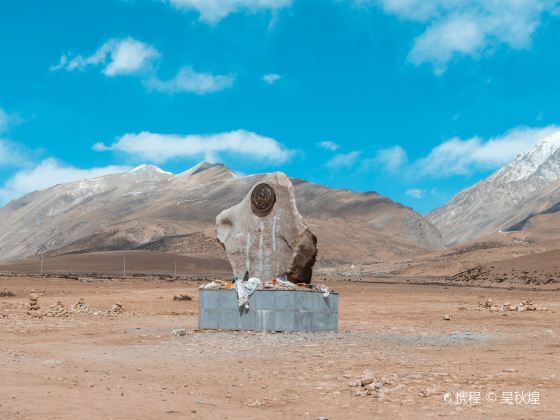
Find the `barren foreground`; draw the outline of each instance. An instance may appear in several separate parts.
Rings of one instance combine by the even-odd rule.
[[[560,418],[560,298],[558,291],[535,291],[330,281],[329,285],[340,293],[341,308],[339,333],[297,334],[195,331],[197,323],[197,283],[134,279],[97,282],[3,276],[0,280],[0,292],[8,289],[16,296],[0,298],[0,419],[88,418],[142,419],[205,418],[369,418],[432,418],[437,416],[463,418]],[[68,316],[33,318],[26,314],[27,297],[32,289],[39,291],[40,312],[46,313],[57,300],[67,307],[82,298],[91,307],[105,312],[119,301],[126,312],[119,314],[72,312]],[[516,304],[529,298],[538,306],[549,310],[492,312],[477,306],[489,296],[497,304]],[[368,368],[375,378],[369,390],[353,383]],[[191,294],[193,301],[173,301],[173,294]],[[186,328],[187,336],[172,336],[174,328]]]

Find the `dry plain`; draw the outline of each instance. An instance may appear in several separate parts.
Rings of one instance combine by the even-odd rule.
[[[559,291],[527,288],[482,288],[408,284],[400,280],[379,282],[372,278],[358,283],[328,278],[326,283],[340,294],[340,327],[337,333],[266,333],[197,331],[197,287],[205,281],[135,278],[104,280],[30,277],[20,276],[0,277],[0,290],[11,290],[16,296],[0,298],[0,419],[66,419],[80,417],[91,419],[256,418],[327,419],[356,418],[560,418],[560,354]],[[57,300],[67,307],[82,298],[90,307],[106,312],[116,301],[122,304],[125,313],[115,315],[75,313],[62,317],[33,318],[26,313],[27,298],[31,290],[39,291],[40,312],[46,313]],[[496,303],[517,303],[528,298],[548,311],[490,312],[477,306],[489,296]],[[383,381],[382,387],[366,396],[356,396],[363,388],[349,385],[367,369],[373,371],[376,383]],[[191,294],[193,301],[173,301],[174,294]],[[509,393],[523,393],[525,400],[510,401]],[[172,336],[174,328],[186,328],[186,336]]]

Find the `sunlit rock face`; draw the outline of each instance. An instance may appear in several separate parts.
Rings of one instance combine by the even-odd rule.
[[[311,283],[312,270],[317,254],[316,237],[305,224],[296,204],[294,188],[288,177],[282,173],[277,172],[264,175],[251,189],[240,203],[220,213],[216,219],[218,239],[225,249],[236,278],[243,278],[246,272],[251,276],[266,281],[286,273],[289,280],[295,283]]]

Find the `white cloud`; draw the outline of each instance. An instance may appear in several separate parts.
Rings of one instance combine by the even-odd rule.
[[[128,75],[140,73],[149,70],[154,60],[155,60],[161,55],[154,47],[129,37],[124,39],[111,39],[103,44],[92,56],[78,56],[71,59],[64,54],[61,58],[59,64],[51,67],[51,71],[55,71],[63,69],[69,71],[78,70],[82,70],[89,66],[96,65],[104,65],[103,74],[109,77],[120,75]]]
[[[339,149],[340,147],[338,144],[332,141],[324,141],[317,143],[317,146],[325,150],[331,151],[335,151]]]
[[[23,166],[28,164],[29,162],[25,148],[15,143],[10,142],[6,140],[0,139],[0,167],[4,166],[19,167]]]
[[[515,128],[500,136],[484,140],[479,137],[474,137],[464,140],[457,138],[452,138],[437,146],[425,157],[420,159],[413,164],[414,172],[420,175],[436,177],[458,175],[468,175],[478,170],[485,170],[496,169],[513,160],[518,154],[526,152],[539,141],[560,130],[559,126],[549,126],[544,128],[533,128],[521,127]]]
[[[425,191],[421,189],[408,189],[410,190],[406,190],[405,193],[406,195],[414,198],[421,199],[423,196]]]
[[[145,82],[147,89],[154,90],[161,92],[172,93],[186,92],[195,93],[200,95],[205,94],[212,93],[229,88],[234,84],[235,77],[227,75],[214,75],[210,73],[197,73],[191,67],[186,67],[181,69],[173,79],[164,81],[154,76]]]
[[[130,171],[130,168],[126,166],[111,166],[86,169],[81,169],[59,163],[56,159],[49,158],[34,167],[20,170],[14,175],[6,181],[0,189],[0,203],[4,204],[11,200],[22,196],[27,193],[38,190],[44,189],[59,184],[83,179],[92,178],[114,173]]]
[[[391,147],[383,149],[378,150],[374,159],[374,162],[381,165],[386,171],[393,173],[400,169],[408,160],[406,152],[401,146],[397,145]]]
[[[283,8],[291,6],[293,0],[167,0],[170,4],[179,9],[190,11],[197,11],[200,15],[200,19],[208,23],[215,23],[232,13],[244,10],[251,12],[256,12],[260,10],[270,10],[274,11]]]
[[[12,157],[11,152],[5,141],[0,139],[0,166],[2,166],[10,164],[12,160]]]
[[[414,46],[409,55],[409,59],[416,64],[421,64],[427,62],[433,63],[436,74],[440,74],[444,72],[446,64],[452,59],[454,55],[475,55],[482,51],[486,41],[475,18],[468,16],[457,16],[450,18],[439,24],[431,26],[419,37],[415,41]]]
[[[0,133],[7,130],[10,122],[10,118],[8,114],[1,108],[0,109]]]
[[[448,62],[457,56],[479,56],[498,45],[503,44],[515,49],[529,48],[534,32],[541,25],[544,15],[556,13],[560,4],[558,0],[354,0],[359,4],[377,3],[388,13],[393,14],[402,19],[420,23],[423,27],[423,32],[416,38],[409,56],[410,61],[416,64],[433,63],[436,73],[443,73]]]
[[[326,162],[325,167],[332,169],[336,169],[349,168],[353,166],[356,162],[361,153],[360,151],[354,151],[344,154],[338,154],[334,156],[328,161]]]
[[[289,149],[274,139],[243,130],[209,135],[172,135],[143,132],[136,134],[126,134],[121,137],[113,144],[108,147],[101,143],[94,144],[93,149],[97,151],[106,151],[110,150],[125,153],[137,159],[160,163],[176,158],[201,158],[211,162],[219,161],[223,155],[231,155],[250,159],[254,162],[259,162],[279,164],[288,161],[296,152]]]
[[[271,85],[275,84],[277,82],[282,79],[282,76],[278,75],[280,74],[270,73],[272,74],[267,74],[263,76],[263,80],[266,84]]]
[[[482,171],[495,170],[510,162],[517,156],[528,151],[540,141],[552,135],[560,132],[560,126],[553,125],[541,128],[519,127],[513,128],[502,135],[486,139],[477,136],[466,139],[455,137],[447,140],[433,148],[426,156],[410,161],[405,150],[400,145],[378,150],[374,156],[365,158],[358,162],[358,171],[390,175],[397,173],[409,179],[416,179],[422,177],[437,178],[455,176],[467,176]],[[327,165],[333,167],[349,167],[355,164],[359,153],[354,151],[352,154],[335,156]],[[414,197],[415,189],[411,189],[405,193]]]

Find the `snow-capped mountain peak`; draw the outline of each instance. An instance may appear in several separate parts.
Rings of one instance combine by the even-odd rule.
[[[554,154],[560,149],[560,132],[557,132],[541,140],[531,149],[527,152],[519,155],[510,163],[506,165],[493,174],[489,179],[499,182],[504,183],[524,180],[536,173],[540,166],[544,163]]]
[[[131,173],[147,172],[160,173],[160,174],[173,175],[171,172],[167,172],[156,166],[147,164],[143,164],[138,166],[131,170]]]
[[[518,156],[510,163],[504,166],[487,178],[464,190],[455,195],[446,205],[431,212],[426,218],[436,225],[447,243],[452,245],[464,241],[472,239],[509,227],[517,217],[524,218],[526,214],[516,215],[516,206],[520,203],[551,184],[560,180],[560,131],[541,140],[527,152]]]

